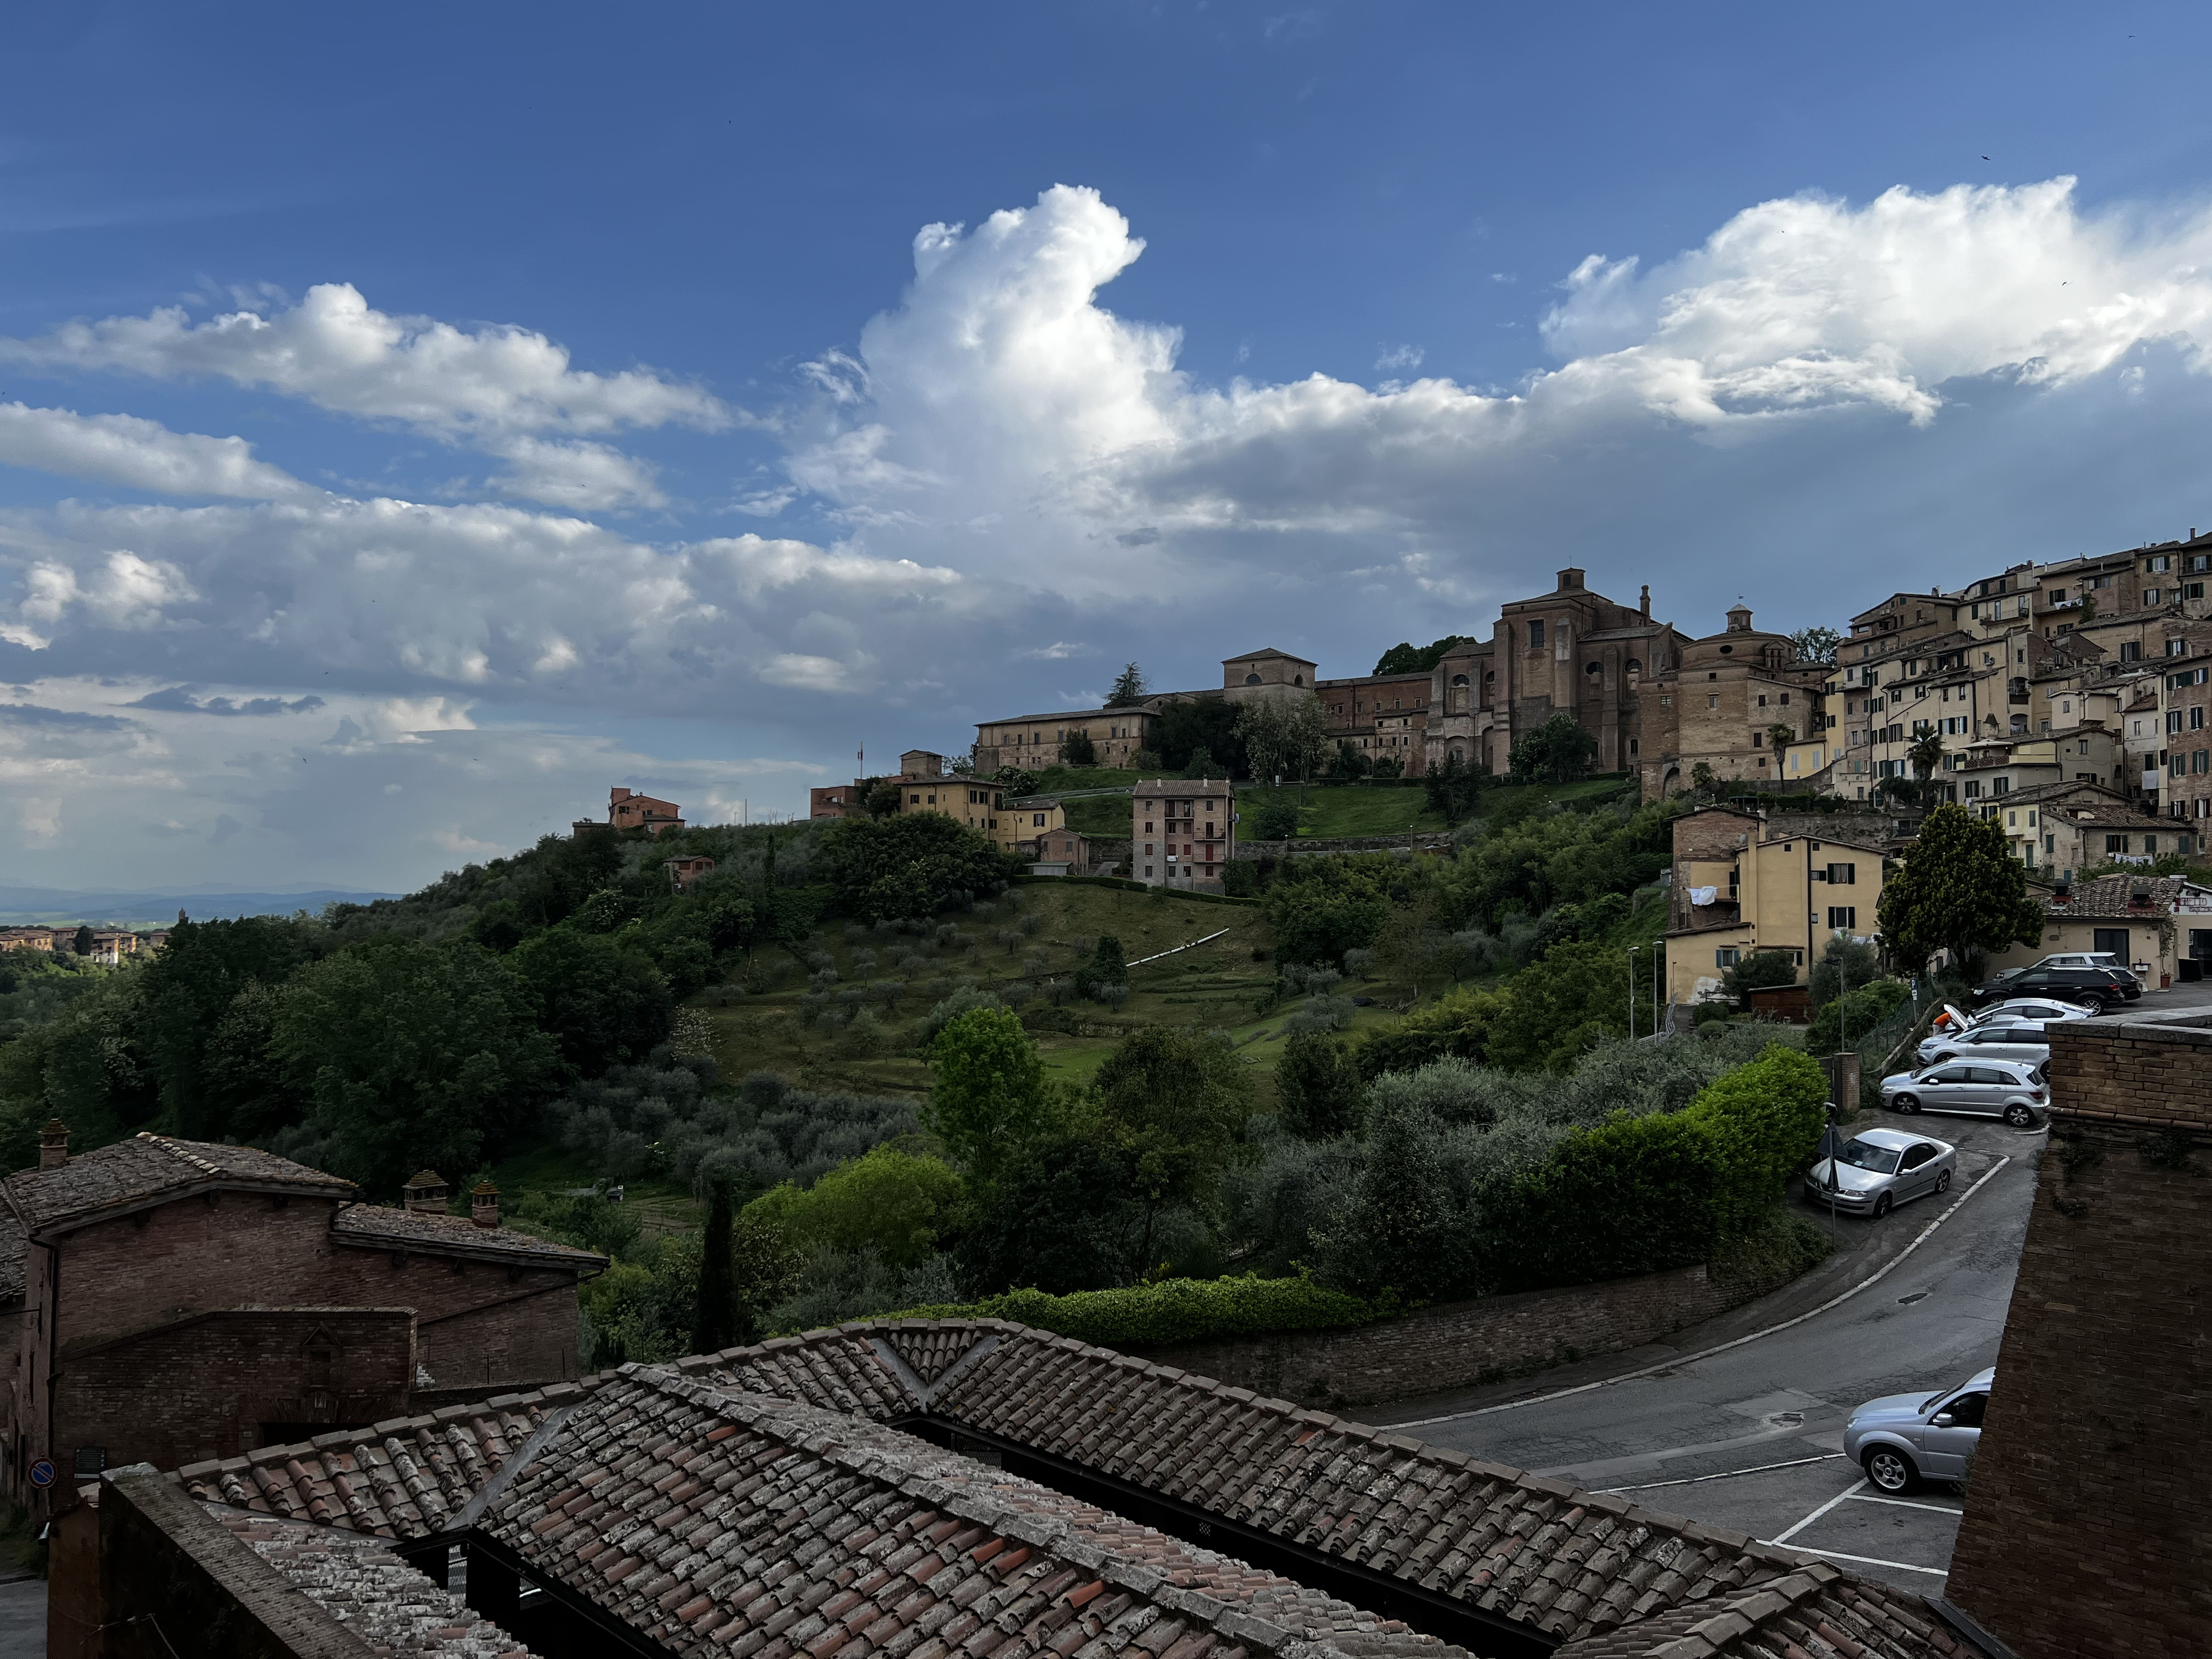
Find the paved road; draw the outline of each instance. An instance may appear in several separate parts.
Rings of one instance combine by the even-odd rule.
[[[45,1579],[33,1577],[0,1584],[0,1659],[42,1659],[46,1650],[46,1587]]]
[[[1923,1593],[1940,1593],[1955,1536],[1960,1497],[1948,1485],[1917,1491],[1901,1501],[1872,1492],[1840,1455],[1841,1432],[1850,1408],[1874,1395],[1942,1389],[1995,1362],[2033,1190],[2033,1158],[2045,1137],[1985,1121],[1922,1117],[1916,1127],[1960,1146],[1961,1177],[1954,1196],[1994,1168],[1992,1178],[1875,1285],[1803,1323],[1701,1360],[1670,1360],[1795,1314],[1867,1276],[1942,1213],[1950,1198],[1913,1202],[1880,1223],[1844,1221],[1845,1234],[1873,1234],[1816,1288],[1788,1290],[1750,1310],[1611,1364],[1661,1369],[1563,1397],[1509,1401],[1580,1382],[1596,1368],[1530,1380],[1453,1405],[1364,1412],[1367,1421],[1399,1423],[1426,1440],[1604,1491],[1627,1492],[1650,1507],[1825,1554],[1855,1571]]]

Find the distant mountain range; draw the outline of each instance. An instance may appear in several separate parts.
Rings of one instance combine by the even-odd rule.
[[[71,890],[0,884],[0,926],[90,924],[141,929],[173,924],[180,909],[196,920],[228,919],[257,915],[289,915],[302,908],[313,915],[332,902],[363,902],[398,894],[289,887],[256,891],[240,891],[207,886],[137,890]]]

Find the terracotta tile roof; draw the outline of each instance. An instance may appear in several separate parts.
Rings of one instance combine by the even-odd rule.
[[[551,1413],[581,1398],[580,1385],[566,1383],[319,1437],[307,1443],[258,1449],[243,1456],[191,1464],[179,1470],[177,1477],[190,1497],[283,1518],[317,1522],[401,1540],[424,1538],[447,1528],[499,1468],[517,1453]]]
[[[2173,906],[2189,894],[2212,900],[2212,890],[2180,877],[2136,877],[2115,874],[2073,884],[2068,901],[2062,903],[2046,896],[2043,904],[2047,915],[2055,919],[2070,915],[2113,918],[2138,917],[2149,921],[2174,914]],[[2139,908],[2131,904],[2131,890],[2137,881],[2148,882],[2152,902]]]
[[[215,1521],[378,1656],[423,1655],[442,1659],[530,1659],[531,1650],[396,1555],[386,1543],[358,1533],[246,1514],[207,1504]]]
[[[9,1202],[27,1230],[33,1232],[115,1208],[206,1187],[282,1188],[307,1190],[346,1200],[356,1192],[353,1183],[255,1149],[142,1133],[132,1139],[71,1157],[65,1164],[52,1170],[27,1170],[8,1176],[3,1184]]]
[[[479,1228],[471,1218],[410,1211],[396,1207],[356,1205],[341,1212],[332,1222],[332,1234],[342,1242],[356,1242],[380,1248],[401,1247],[414,1249],[480,1252],[507,1257],[531,1258],[584,1267],[606,1266],[605,1256],[506,1228]]]
[[[1176,1541],[908,1436],[791,1401],[721,1391],[664,1370],[629,1367],[600,1384],[485,1510],[477,1528],[522,1557],[533,1574],[559,1580],[674,1654],[726,1651],[745,1659],[866,1659],[881,1651],[921,1659],[1238,1659],[1309,1643],[1346,1653],[1462,1659],[1463,1651],[1293,1583]]]
[[[1980,1659],[1978,1650],[1955,1636],[1919,1596],[1849,1577],[1827,1563],[1818,1563],[1744,1594],[1685,1605],[1656,1617],[1569,1644],[1555,1650],[1554,1659]]]
[[[20,1298],[24,1291],[28,1234],[12,1210],[0,1204],[0,1303],[11,1302]]]
[[[1101,1349],[996,1321],[866,1322],[569,1384],[186,1468],[178,1477],[193,1498],[405,1540],[475,1528],[678,1654],[728,1649],[744,1659],[867,1659],[887,1645],[902,1659],[1253,1659],[1299,1641],[1385,1659],[1443,1659],[1459,1650],[1328,1595],[913,1437],[892,1425],[920,1419],[1109,1479],[1565,1643],[1570,1659],[1830,1658],[1830,1655],[1914,1659],[1961,1652],[1917,1599],[1862,1583],[1813,1558]]]
[[[1790,1574],[1808,1558],[1727,1532],[1350,1422],[1109,1351],[995,1321],[854,1324],[775,1344],[678,1362],[680,1369],[730,1386],[854,1410],[807,1391],[811,1379],[847,1364],[860,1371],[873,1341],[942,1354],[945,1334],[965,1332],[971,1352],[902,1407],[1050,1455],[1565,1640]]]

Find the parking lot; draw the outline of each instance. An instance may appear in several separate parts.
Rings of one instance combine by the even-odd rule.
[[[1920,1594],[1942,1594],[1964,1501],[1950,1483],[1930,1483],[1896,1498],[1874,1491],[1841,1453],[1843,1429],[1853,1407],[1879,1395],[1936,1391],[1995,1363],[2045,1136],[1987,1120],[1925,1115],[1913,1127],[1959,1147],[1958,1182],[1949,1195],[1909,1203],[1881,1221],[1845,1219],[1843,1236],[1853,1242],[1842,1278],[1768,1317],[1754,1307],[1632,1354],[1451,1402],[1362,1414],[1427,1441],[1632,1498],[1649,1509],[1818,1553],[1854,1571]],[[1881,1279],[1827,1311],[1716,1353],[1702,1351],[1808,1310],[1887,1265]]]

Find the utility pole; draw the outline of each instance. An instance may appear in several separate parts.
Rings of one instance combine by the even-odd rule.
[[[1627,1003],[1629,1037],[1632,1042],[1635,1039],[1636,1006],[1635,997],[1636,981],[1636,969],[1635,956],[1640,946],[1632,945],[1627,948],[1628,985]]]

